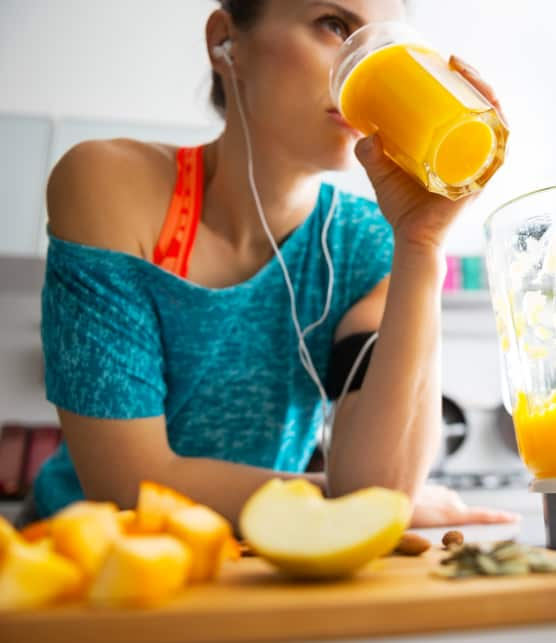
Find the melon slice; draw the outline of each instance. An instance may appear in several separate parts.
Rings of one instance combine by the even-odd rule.
[[[117,507],[111,503],[102,503],[83,501],[74,503],[57,513],[50,521],[50,534],[56,551],[77,563],[90,579],[94,576],[102,563],[107,552],[112,543],[120,534],[120,528],[117,518]]]
[[[177,593],[186,581],[191,567],[192,557],[191,551],[181,542],[175,538],[166,535],[123,536],[113,545],[89,591],[89,598],[93,603],[135,606],[152,606],[160,603]]]
[[[7,549],[8,545],[15,540],[20,540],[20,535],[8,520],[1,516],[0,517],[0,560],[3,553]]]
[[[334,499],[325,499],[319,488],[303,479],[285,481],[273,479],[257,490],[245,504],[240,515],[240,530],[254,551],[281,570],[296,577],[313,578],[335,578],[350,575],[372,560],[389,553],[394,549],[409,523],[411,512],[410,500],[404,493],[377,487],[365,489]]]
[[[46,538],[50,537],[50,520],[44,519],[31,523],[26,526],[19,532],[21,537],[28,542],[36,542]]]
[[[192,506],[196,503],[186,496],[166,486],[150,481],[143,481],[140,485],[136,511],[136,518],[135,525],[137,532],[142,533],[149,534],[163,533],[166,529],[168,517],[174,512],[180,509]]]
[[[120,529],[123,534],[131,535],[139,533],[137,526],[137,515],[135,510],[130,509],[128,510],[122,510],[117,512],[116,517]]]
[[[41,544],[31,544],[19,539],[11,542],[6,549],[0,568],[0,610],[6,609],[36,608],[45,606],[58,599],[66,597],[76,597],[83,588],[83,577],[82,573],[76,564],[51,550]]]
[[[168,517],[168,532],[183,541],[192,550],[193,558],[190,578],[191,582],[205,582],[215,579],[218,574],[221,564],[231,550],[232,528],[228,521],[219,514],[206,506],[200,504],[176,511]]]

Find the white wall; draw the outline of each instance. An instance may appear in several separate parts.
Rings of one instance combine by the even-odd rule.
[[[554,70],[554,26],[556,22],[556,2],[552,0],[413,0],[413,22],[446,54],[455,53],[480,70],[481,74],[495,89],[502,103],[511,128],[507,161],[485,190],[471,210],[457,221],[449,240],[449,248],[463,252],[480,247],[482,240],[481,224],[489,212],[507,200],[531,189],[556,184],[556,122],[554,117],[556,102],[556,74]]]
[[[207,0],[47,0],[0,0],[0,111],[25,111],[46,113],[56,116],[71,116],[168,123],[204,124],[213,117],[205,107],[209,84],[208,61],[204,48],[204,27],[207,16],[216,4]]]
[[[204,48],[204,23],[215,3],[207,0],[61,0],[0,0],[0,112],[39,112],[57,117],[70,116],[184,125],[210,125],[218,121],[207,106],[209,85],[208,61]],[[413,0],[413,23],[446,54],[455,52],[477,67],[498,90],[512,127],[509,156],[506,164],[469,212],[460,218],[450,236],[447,250],[456,253],[474,253],[482,247],[482,221],[491,209],[522,191],[556,182],[556,133],[552,116],[556,99],[556,75],[553,70],[553,26],[556,22],[556,1],[546,0]],[[369,189],[360,172],[342,180],[359,192]]]

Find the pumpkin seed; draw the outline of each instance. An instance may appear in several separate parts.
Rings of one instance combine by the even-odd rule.
[[[521,556],[523,550],[521,546],[515,543],[510,543],[496,549],[491,552],[494,558],[499,561],[508,561],[513,560],[517,557]]]
[[[513,560],[508,560],[499,564],[500,574],[505,575],[521,575],[529,573],[529,565],[527,561]]]
[[[499,565],[486,554],[479,554],[477,557],[477,567],[486,575],[497,575],[499,572]]]
[[[556,559],[550,557],[541,549],[520,544],[511,539],[496,543],[488,548],[470,544],[456,545],[449,545],[449,556],[440,561],[440,567],[435,571],[435,575],[447,578],[464,578],[479,575],[495,576],[500,575],[523,575],[529,573],[547,573],[556,572]]]

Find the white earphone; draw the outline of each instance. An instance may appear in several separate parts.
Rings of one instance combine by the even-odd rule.
[[[213,55],[217,58],[223,58],[230,66],[234,64],[233,63],[231,56],[232,43],[230,39],[227,39],[219,45],[213,46],[212,51]]]
[[[322,429],[321,442],[325,463],[325,470],[328,471],[328,453],[332,437],[332,426],[334,422],[336,408],[340,406],[347,394],[351,383],[365,355],[379,335],[375,332],[369,337],[360,351],[347,377],[342,391],[335,404],[327,411],[327,395],[313,362],[304,338],[326,320],[330,311],[334,282],[334,270],[327,242],[327,233],[338,202],[338,188],[334,188],[329,210],[324,223],[321,235],[321,243],[329,274],[329,280],[325,305],[321,317],[302,330],[297,314],[296,297],[288,270],[279,248],[268,225],[255,181],[252,144],[249,128],[240,93],[231,54],[232,44],[231,39],[227,39],[219,45],[212,47],[212,53],[217,58],[222,58],[231,69],[231,78],[235,97],[246,142],[248,178],[257,211],[263,227],[281,267],[290,299],[292,320],[298,339],[298,350],[301,363],[317,387],[321,399],[322,413]]]

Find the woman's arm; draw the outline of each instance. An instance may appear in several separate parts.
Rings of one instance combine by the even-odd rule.
[[[460,525],[474,523],[490,524],[494,523],[513,522],[520,518],[515,513],[482,507],[467,506],[457,492],[442,486],[425,484],[415,498],[411,527],[436,527],[448,525]],[[385,278],[370,293],[351,308],[338,326],[336,337],[337,341],[352,334],[371,331],[380,328],[386,302],[389,278]],[[349,393],[337,412],[337,428],[347,422],[360,394],[360,390]],[[422,417],[426,414],[431,397],[425,393],[416,403],[415,417]],[[425,446],[429,460],[436,455],[435,444]],[[432,410],[436,414],[437,406],[433,403]],[[374,352],[370,364],[374,363]]]
[[[401,489],[413,497],[424,481],[438,448],[441,423],[441,400],[439,362],[440,322],[440,295],[444,267],[440,251],[403,245],[403,241],[397,241],[389,287],[378,339],[360,391],[351,395],[337,412],[329,460],[329,492],[333,497],[363,487],[377,485]],[[379,328],[372,320],[381,304],[380,298],[373,296],[374,311],[369,305],[361,317],[370,319],[366,329]],[[363,330],[361,320],[358,330]]]
[[[140,481],[149,479],[171,487],[199,502],[207,505],[219,512],[236,525],[241,508],[250,495],[266,481],[276,477],[287,479],[301,476],[211,459],[182,457],[174,453],[168,444],[165,417],[127,420],[102,420],[84,417],[58,408],[58,413],[67,444],[84,492],[88,499],[100,501],[111,500],[123,509],[135,506]],[[324,489],[324,474],[313,473],[302,476]]]
[[[476,195],[455,202],[425,190],[385,157],[378,135],[359,141],[356,152],[374,187],[381,210],[392,226],[395,239],[395,249],[390,284],[380,331],[371,362],[359,393],[337,412],[327,470],[330,495],[334,496],[376,484],[403,490],[415,501],[422,493],[423,485],[438,446],[441,423],[440,354],[440,297],[445,268],[442,245],[450,225],[461,211]],[[500,105],[492,90],[473,70],[458,59],[451,59],[452,65],[500,111]]]

